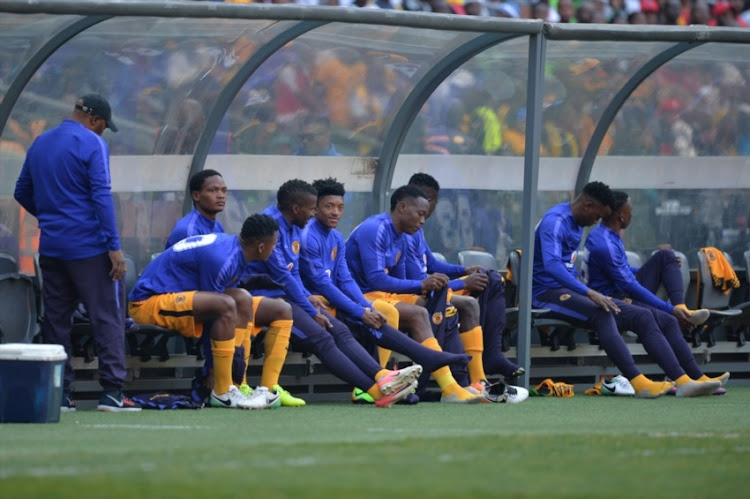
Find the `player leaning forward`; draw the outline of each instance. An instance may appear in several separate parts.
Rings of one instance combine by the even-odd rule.
[[[276,245],[279,227],[275,220],[265,215],[256,214],[247,218],[243,224],[240,235],[217,233],[191,236],[175,244],[161,254],[147,266],[130,294],[130,315],[136,323],[154,324],[177,331],[188,337],[200,337],[203,333],[203,324],[212,323],[209,332],[214,364],[214,384],[209,403],[215,407],[231,407],[256,409],[279,406],[279,394],[272,390],[258,388],[247,398],[232,382],[232,362],[235,350],[235,336],[245,337],[252,321],[252,297],[246,290],[236,287],[249,262],[268,259]],[[271,348],[270,355],[285,358],[289,339],[279,335]]]

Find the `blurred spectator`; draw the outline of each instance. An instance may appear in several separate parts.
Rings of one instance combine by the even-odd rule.
[[[364,87],[367,69],[360,53],[355,49],[348,47],[337,47],[319,53],[312,76],[315,83],[320,86],[325,98],[323,105],[329,114],[332,127],[348,130],[354,129],[351,108],[359,90]]]
[[[485,0],[464,0],[464,10],[466,15],[475,16],[485,16],[489,15],[487,9],[485,5]]]
[[[710,8],[706,0],[694,0],[689,14],[689,24],[698,25],[708,25],[712,18]]]
[[[297,40],[291,47],[281,49],[277,54],[281,54],[284,60],[283,65],[278,72],[278,77],[274,83],[274,95],[276,102],[276,121],[283,128],[291,133],[297,133],[296,124],[302,121],[309,112],[320,112],[317,96],[312,88],[311,65],[314,54],[311,49]]]
[[[618,22],[614,19],[618,18],[627,20],[627,12],[625,0],[611,0],[609,1],[611,13],[610,16],[610,22],[614,23]]]
[[[545,2],[538,1],[531,4],[530,15],[530,19],[538,19],[546,21],[549,13],[549,5]]]
[[[559,22],[564,23],[573,23],[578,22],[574,16],[575,12],[574,6],[572,0],[558,0],[557,5],[557,10],[559,17]]]
[[[342,156],[331,141],[331,133],[330,122],[327,117],[313,115],[306,118],[302,126],[300,138],[301,144],[294,154],[306,156]]]
[[[646,19],[647,24],[660,24],[660,8],[659,3],[655,0],[641,0],[641,11],[644,15]]]
[[[696,152],[693,140],[693,128],[681,118],[681,112],[683,109],[683,104],[678,97],[666,97],[662,99],[656,112],[657,126],[653,131],[656,134],[657,140],[658,153],[662,155],[689,156],[696,156]]]
[[[682,12],[682,5],[681,0],[667,0],[663,5],[663,24],[668,25],[679,25],[679,19]]]
[[[719,0],[714,4],[712,12],[713,18],[708,24],[712,26],[739,27],[743,27],[747,28],[748,24],[742,18],[738,17],[738,9],[742,9],[742,2],[734,3],[727,0]]]
[[[158,136],[155,148],[155,153],[160,154],[192,154],[205,124],[205,116],[201,103],[193,99],[186,99],[181,102],[178,110],[174,115],[170,117],[169,122],[163,127]]]
[[[585,0],[580,3],[580,4],[576,10],[576,18],[578,23],[593,23],[595,10],[592,2]]]

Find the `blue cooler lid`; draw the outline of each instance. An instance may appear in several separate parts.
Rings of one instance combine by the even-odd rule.
[[[0,361],[6,360],[27,361],[44,361],[48,362],[66,360],[67,356],[62,345],[44,344],[33,344],[12,343],[8,344],[0,344]]]

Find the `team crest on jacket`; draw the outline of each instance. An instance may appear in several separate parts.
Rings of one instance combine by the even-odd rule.
[[[176,305],[180,305],[186,302],[187,298],[185,294],[178,294],[175,298],[175,303]]]
[[[394,264],[398,262],[399,261],[401,256],[401,252],[399,251],[396,255],[395,259]]]
[[[437,312],[432,315],[432,322],[437,325],[441,324],[443,320],[443,315],[441,312]]]
[[[298,240],[296,240],[292,242],[292,250],[294,254],[299,254],[300,248],[300,244]]]
[[[337,255],[338,248],[336,245],[331,251],[331,260],[335,260]]]
[[[291,262],[287,264],[287,270],[291,271],[292,270],[294,266],[293,262]]]
[[[560,301],[566,301],[571,298],[571,295],[569,294],[561,294],[559,298]]]

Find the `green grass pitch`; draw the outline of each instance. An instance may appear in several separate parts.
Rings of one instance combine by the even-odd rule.
[[[58,424],[0,424],[0,496],[4,499],[43,497],[49,498],[236,497],[266,498],[303,497],[514,497],[747,497],[747,481],[750,464],[750,387],[730,387],[726,395],[691,399],[668,397],[652,400],[577,395],[571,399],[533,398],[519,405],[455,406],[425,403],[415,406],[397,406],[386,410],[341,403],[315,403],[302,408],[255,411],[212,409],[110,414],[86,411],[62,415]]]

